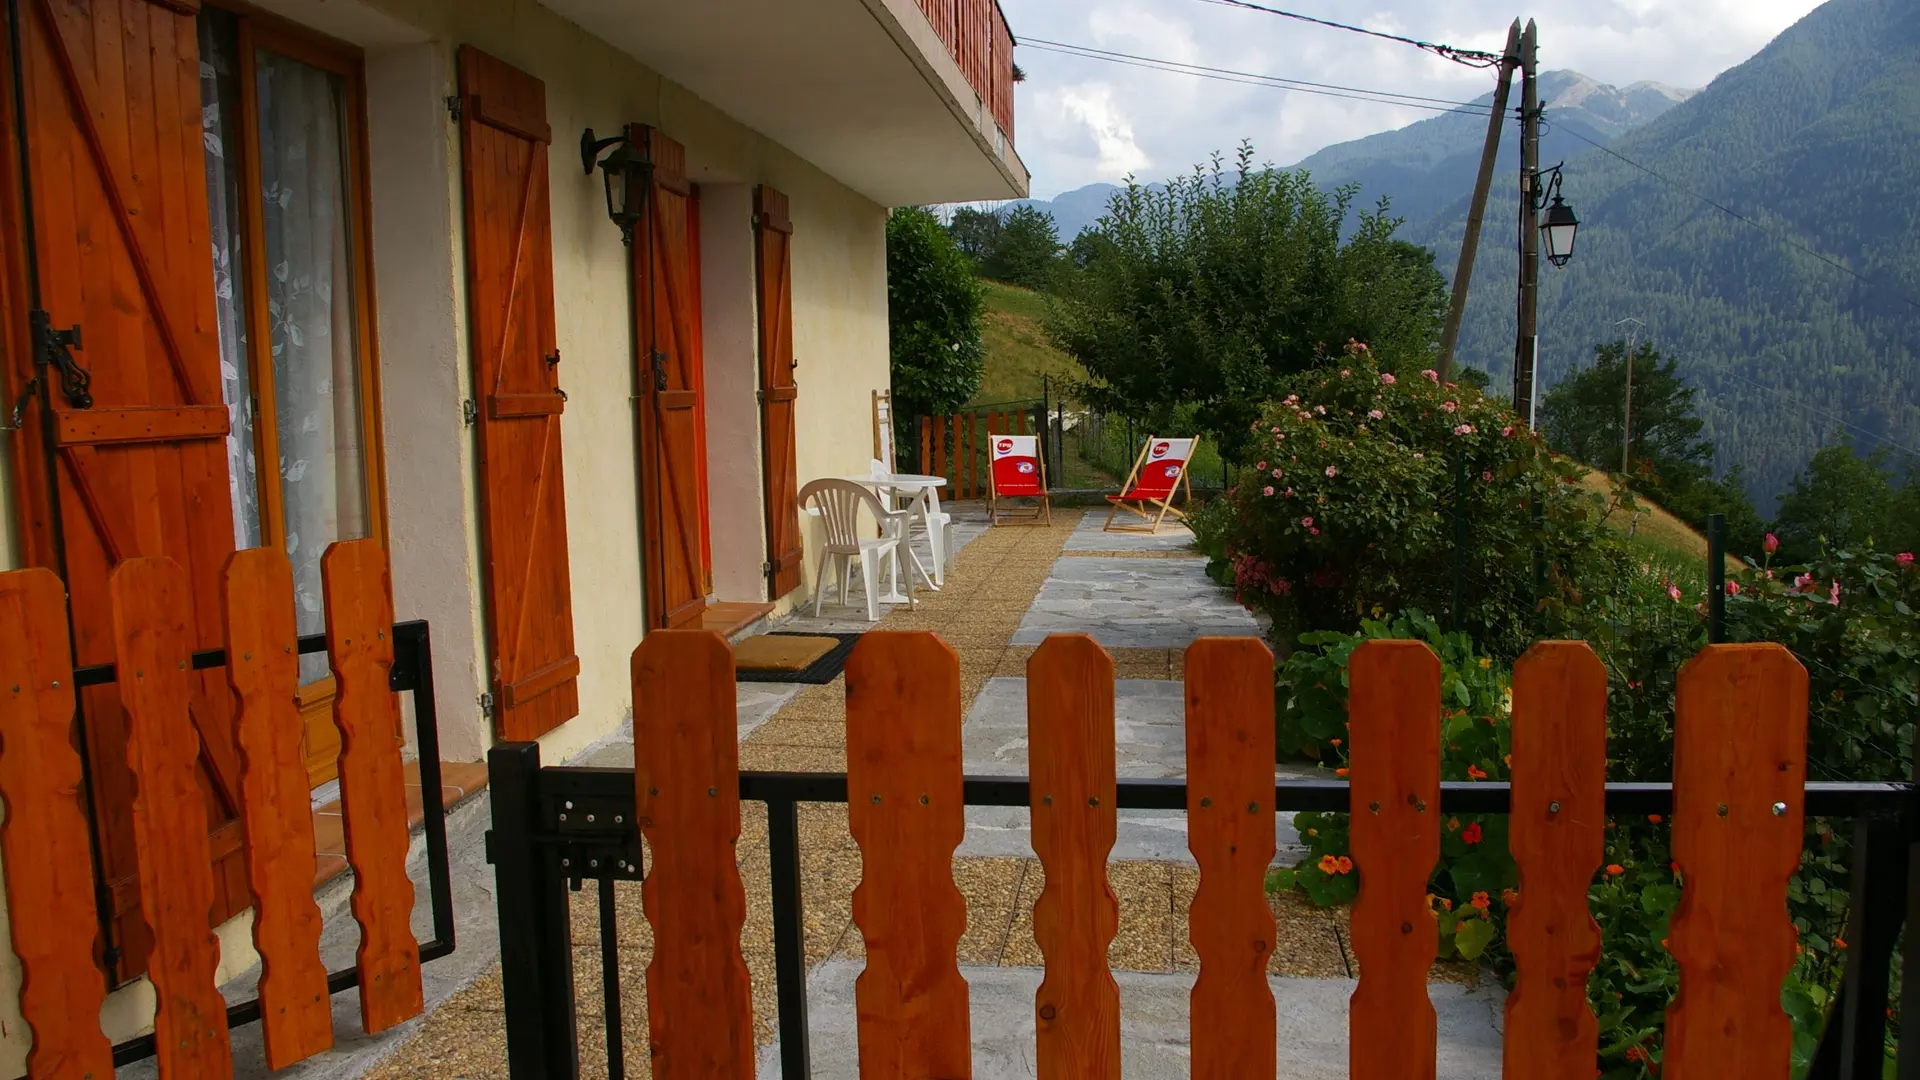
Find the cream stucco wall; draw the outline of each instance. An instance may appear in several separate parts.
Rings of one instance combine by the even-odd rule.
[[[644,627],[627,252],[605,214],[600,179],[583,175],[574,147],[584,126],[606,133],[629,121],[654,125],[686,146],[691,178],[716,194],[702,209],[706,235],[735,248],[729,260],[710,248],[705,293],[709,368],[728,395],[715,435],[758,440],[757,415],[741,407],[755,385],[751,253],[736,249],[750,235],[751,185],[765,183],[789,195],[793,222],[793,313],[798,386],[797,457],[800,479],[864,471],[871,452],[870,392],[889,385],[884,244],[885,209],[530,0],[266,0],[260,5],[367,47],[376,293],[391,541],[398,616],[432,622],[444,757],[478,760],[492,736],[478,701],[487,686],[473,433],[460,414],[471,387],[461,222],[460,139],[443,102],[453,92],[457,46],[471,43],[545,81],[553,140],[549,159],[556,320],[562,385],[571,394],[562,423],[576,650],[581,662],[579,717],[541,739],[546,761],[559,761],[609,734],[631,716],[628,659]],[[731,476],[727,507],[715,514],[715,552],[728,551],[723,599],[747,599],[764,552],[756,491]],[[10,951],[0,951],[0,1077],[21,1076],[29,1037],[17,1014],[18,966]],[[116,1038],[134,1034],[151,1014],[150,990],[138,985],[116,995],[104,1014]],[[10,479],[0,457],[0,569],[13,567],[18,553]],[[224,970],[237,973],[252,961],[245,916],[220,928]],[[759,470],[757,448],[728,446],[711,457],[717,468]]]

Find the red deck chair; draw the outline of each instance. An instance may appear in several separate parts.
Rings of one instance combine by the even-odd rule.
[[[1178,489],[1185,483],[1188,504],[1192,499],[1190,482],[1187,477],[1187,467],[1198,444],[1198,438],[1170,438],[1150,437],[1145,443],[1121,494],[1106,497],[1114,506],[1103,529],[1111,531],[1144,531],[1156,533],[1165,517],[1170,514],[1184,520],[1185,513],[1171,505]],[[1151,523],[1147,525],[1132,523],[1115,526],[1114,519],[1123,509]]]
[[[1037,435],[992,435],[991,464],[989,476],[989,513],[991,525],[1004,524],[1003,516],[1010,511],[1001,505],[1003,499],[1031,498],[1039,500],[1028,515],[1024,510],[1014,523],[1032,525],[1051,525],[1050,497],[1047,489],[1045,465]]]

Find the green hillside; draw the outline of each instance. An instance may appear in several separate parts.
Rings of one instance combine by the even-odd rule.
[[[1043,376],[1052,384],[1052,394],[1057,397],[1061,383],[1085,376],[1078,364],[1048,343],[1044,327],[1046,298],[1040,293],[990,280],[982,281],[987,306],[982,318],[982,335],[986,350],[982,380],[971,404],[980,405],[1032,400],[1037,401],[1042,396]]]
[[[1756,55],[1665,115],[1610,145],[1620,155],[1659,173],[1670,183],[1597,149],[1572,157],[1565,166],[1565,194],[1583,220],[1575,259],[1564,271],[1543,270],[1540,325],[1543,380],[1548,386],[1591,358],[1594,344],[1624,335],[1617,322],[1638,317],[1687,380],[1701,388],[1701,413],[1723,469],[1740,464],[1764,513],[1814,451],[1846,430],[1863,446],[1920,446],[1920,228],[1920,5],[1908,0],[1830,0]],[[1460,361],[1493,372],[1495,386],[1509,385],[1514,331],[1514,236],[1490,213],[1460,346]],[[1466,211],[1463,199],[1435,218],[1410,223],[1409,238],[1435,247],[1444,267],[1454,261]],[[1764,230],[1731,218],[1677,185],[1755,218]],[[1868,284],[1826,265],[1801,247],[1835,258],[1868,279]]]

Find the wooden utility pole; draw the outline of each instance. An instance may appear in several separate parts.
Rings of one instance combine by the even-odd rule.
[[[1528,20],[1520,48],[1522,99],[1520,258],[1518,329],[1515,354],[1513,405],[1529,428],[1535,425],[1534,400],[1537,357],[1537,303],[1540,245],[1538,222],[1539,148],[1540,106],[1538,84],[1538,37],[1536,21]]]
[[[1623,421],[1623,451],[1621,472],[1624,477],[1628,474],[1630,464],[1631,412],[1633,385],[1635,347],[1637,343],[1637,334],[1644,324],[1636,318],[1628,318],[1615,325],[1631,324],[1626,354],[1625,406]]]
[[[1442,382],[1451,381],[1453,363],[1472,276],[1487,203],[1496,167],[1499,146],[1514,72],[1519,62],[1519,49],[1522,31],[1521,21],[1516,18],[1511,26],[1508,40],[1499,63],[1498,76],[1481,163],[1453,283],[1451,306],[1444,326],[1439,367]]]

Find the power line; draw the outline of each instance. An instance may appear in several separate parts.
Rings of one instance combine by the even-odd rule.
[[[1910,456],[1920,459],[1920,452],[1897,443],[1886,437],[1841,418],[1810,407],[1796,399],[1795,405],[1802,411],[1840,425]],[[1766,385],[1747,378],[1730,369],[1723,373],[1754,388],[1772,393],[1795,397],[1792,391],[1784,387]]]
[[[1465,65],[1484,68],[1500,63],[1504,58],[1499,54],[1459,48],[1296,13],[1242,0],[1201,0],[1203,2],[1256,11],[1317,25],[1410,45]]]
[[[1886,287],[1837,260],[1770,227],[1756,219],[1731,208],[1666,176],[1658,171],[1641,164],[1569,127],[1565,132],[1610,156],[1654,178],[1659,181],[1712,207],[1732,218],[1767,234],[1777,240],[1871,287],[1882,288]],[[1909,306],[1920,310],[1920,302],[1902,293],[1894,294]]]
[[[1330,97],[1392,105],[1443,113],[1486,117],[1488,110],[1485,105],[1385,91],[1340,86],[1178,62],[1034,38],[1022,38],[1021,47],[1146,69],[1187,75],[1219,81]]]

